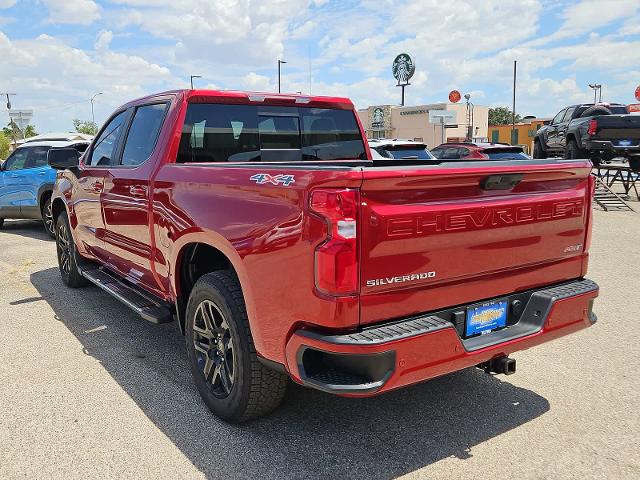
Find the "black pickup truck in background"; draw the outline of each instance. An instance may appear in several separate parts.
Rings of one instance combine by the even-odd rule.
[[[556,156],[563,156],[570,159],[575,158],[589,158],[596,166],[617,157],[625,157],[633,170],[640,171],[640,116],[629,114],[625,105],[617,104],[582,104],[567,107],[560,111],[550,122],[539,129],[535,136],[533,158],[544,158]]]

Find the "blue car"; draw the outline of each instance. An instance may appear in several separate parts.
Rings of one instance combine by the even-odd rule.
[[[0,167],[0,228],[2,228],[5,219],[42,219],[47,232],[51,237],[55,237],[54,225],[51,210],[50,198],[57,172],[47,164],[48,151],[52,148],[74,148],[81,152],[85,151],[90,142],[82,140],[55,139],[51,140],[46,140],[28,142],[18,147]]]

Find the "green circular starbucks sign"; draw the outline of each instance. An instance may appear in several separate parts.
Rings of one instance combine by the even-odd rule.
[[[400,53],[394,60],[392,66],[392,70],[394,78],[398,81],[398,85],[404,85],[408,84],[409,80],[415,72],[415,65],[412,59],[409,55],[405,53]]]

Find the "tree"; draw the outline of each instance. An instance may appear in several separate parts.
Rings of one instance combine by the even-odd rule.
[[[76,119],[73,119],[73,124],[76,131],[80,133],[91,135],[95,135],[98,131],[98,127],[96,123],[92,121]]]
[[[498,107],[494,108],[489,108],[488,117],[488,125],[507,125],[512,123],[512,112],[509,108],[505,107]],[[522,121],[522,119],[520,115],[516,113],[515,118],[515,122],[518,123]]]
[[[22,137],[22,133],[15,122],[11,121],[2,129],[2,130],[5,136],[6,136],[11,139],[21,139]]]
[[[5,132],[0,132],[0,161],[3,161],[8,157],[10,148],[11,140],[3,133]]]
[[[29,124],[29,125],[26,126],[25,131],[25,137],[27,138],[32,137],[38,135],[38,134],[34,125]]]

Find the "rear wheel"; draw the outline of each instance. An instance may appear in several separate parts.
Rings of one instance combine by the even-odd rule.
[[[585,159],[589,158],[587,151],[579,147],[575,139],[571,138],[568,142],[565,151],[565,159]]]
[[[630,157],[629,160],[629,165],[633,172],[640,173],[640,157]]]
[[[78,288],[90,284],[82,275],[77,263],[78,255],[69,225],[67,214],[63,211],[57,218],[56,227],[56,246],[58,262],[61,275],[63,282],[68,286],[72,288]]]
[[[47,197],[42,208],[42,218],[45,229],[51,238],[56,238],[56,231],[55,224],[53,216],[52,207],[51,197]]]
[[[190,295],[187,310],[185,330],[186,344],[192,375],[200,394],[208,408],[219,417],[229,422],[241,422],[267,414],[279,406],[284,396],[287,383],[286,375],[266,367],[258,361],[250,330],[245,305],[240,285],[232,273],[219,271],[203,275],[196,283]]]
[[[540,141],[539,140],[535,140],[534,144],[533,153],[533,158],[536,159],[543,159],[547,158],[547,156],[546,152],[543,148]]]

